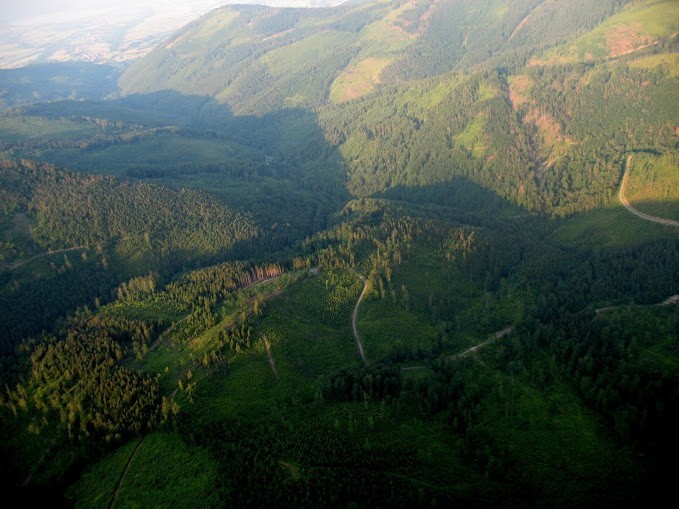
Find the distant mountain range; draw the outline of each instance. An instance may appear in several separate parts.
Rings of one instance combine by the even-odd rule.
[[[50,20],[59,30],[25,29],[27,59],[89,58],[107,63],[59,62],[0,70],[0,434],[0,484],[9,499],[71,507],[585,507],[656,506],[654,498],[671,500],[679,415],[679,308],[673,304],[679,291],[679,0],[378,0],[311,9],[238,4],[216,8],[174,32],[149,13],[132,22]],[[83,36],[92,37],[77,47],[63,43]]]
[[[212,9],[221,5],[232,3],[247,4],[258,3],[276,6],[303,7],[337,5],[342,0],[266,0],[255,2],[251,0],[197,0],[186,2],[150,0],[145,2],[131,2],[105,3],[100,1],[88,2],[81,5],[71,2],[66,5],[31,1],[21,5],[4,7],[0,17],[0,68],[15,68],[37,63],[76,61],[102,64],[123,63],[143,56],[180,27]]]
[[[641,148],[668,150],[675,144],[676,113],[662,105],[679,102],[676,82],[679,23],[676,1],[576,0],[565,2],[529,0],[495,1],[413,0],[342,5],[331,9],[280,9],[258,6],[224,6],[184,27],[143,59],[133,62],[122,74],[118,82],[123,95],[172,90],[184,95],[212,97],[240,115],[261,115],[288,108],[314,109],[326,137],[338,148],[350,169],[348,188],[355,195],[368,196],[401,186],[424,185],[449,180],[453,174],[465,176],[526,208],[565,215],[603,205],[613,197],[626,151]]]

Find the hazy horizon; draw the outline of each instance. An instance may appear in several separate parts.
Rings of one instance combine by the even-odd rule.
[[[113,4],[109,1],[103,0],[67,0],[56,3],[52,0],[25,0],[15,3],[4,3],[0,9],[0,22],[7,24],[29,24],[36,22],[55,21],[54,16],[64,21],[77,19],[101,12],[122,11],[135,12],[159,9],[170,11],[178,11],[191,12],[206,11],[223,5],[234,4],[256,4],[285,7],[296,7],[314,5],[334,5],[343,3],[343,0],[328,1],[318,0],[193,0],[189,1],[173,0],[121,0]]]
[[[223,5],[236,4],[258,4],[282,7],[303,7],[337,5],[344,0],[194,0],[190,1],[172,0],[121,0],[115,3],[103,0],[66,0],[62,2],[54,2],[50,0],[25,0],[20,2],[2,4],[0,8],[0,24],[3,28],[0,38],[0,68],[16,68],[35,63],[73,61],[104,63],[116,63],[129,62],[147,53],[178,29],[210,11]]]

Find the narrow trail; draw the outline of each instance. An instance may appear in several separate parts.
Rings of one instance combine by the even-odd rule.
[[[549,0],[545,0],[539,4],[532,9],[522,20],[517,26],[507,41],[511,41],[523,27],[524,27],[535,12],[535,11]]]
[[[639,211],[632,206],[624,195],[628,179],[631,161],[633,156],[631,154],[627,160],[625,166],[625,170],[621,186],[619,192],[619,200],[625,208],[633,214],[648,221],[670,226],[679,227],[679,221],[657,217]]]
[[[278,380],[278,373],[275,364],[275,362],[271,353],[270,346],[265,336],[262,336],[262,342],[264,343],[265,349],[268,359],[269,364],[273,373],[276,379],[277,377]]]
[[[39,459],[36,463],[34,468],[37,472],[37,469],[43,462],[51,450],[56,444],[58,442],[59,436],[55,436],[55,437]],[[25,488],[30,482],[32,478],[32,473],[29,473],[27,477],[21,485],[21,488]]]
[[[367,280],[363,276],[352,269],[352,271],[363,283],[363,289],[356,303],[352,316],[352,324],[353,332],[356,342],[359,355],[366,366],[368,364],[360,338],[357,327],[357,319],[359,307],[367,291],[368,285]]]
[[[111,501],[109,505],[109,509],[112,509],[118,496],[120,490],[123,484],[131,466],[134,459],[140,447],[143,443],[146,437],[147,436],[143,436],[140,440],[133,451],[128,459],[127,463],[119,481],[113,494]]]
[[[460,353],[448,357],[448,359],[454,360],[466,357],[470,354],[475,352],[481,348],[498,340],[510,334],[513,330],[514,326],[508,326],[492,334],[491,338],[484,341]],[[428,366],[417,365],[399,368],[403,371],[411,371],[424,369]]]
[[[679,294],[676,294],[669,297],[663,301],[655,304],[624,304],[613,306],[609,306],[601,308],[596,309],[595,312],[597,314],[605,312],[611,310],[626,307],[632,306],[639,307],[652,307],[667,306],[675,304],[679,304]]]
[[[12,271],[17,269],[27,264],[36,259],[50,255],[85,249],[85,246],[77,246],[75,247],[67,248],[55,250],[51,250],[41,254],[34,256],[30,258],[13,264],[9,266],[7,270]]]
[[[454,355],[448,358],[454,359],[458,359],[466,357],[470,354],[475,352],[481,348],[498,340],[510,334],[513,330],[513,326],[508,326],[501,330],[495,332],[490,339],[488,339],[458,354]]]

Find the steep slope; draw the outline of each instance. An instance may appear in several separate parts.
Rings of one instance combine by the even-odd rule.
[[[313,109],[327,140],[340,151],[347,169],[347,189],[355,196],[389,195],[412,200],[425,189],[465,178],[525,209],[564,216],[611,203],[619,184],[627,152],[642,149],[662,153],[675,151],[677,112],[665,106],[679,101],[676,79],[677,23],[674,1],[640,1],[569,2],[514,0],[485,0],[480,2],[415,0],[404,2],[377,2],[316,11],[274,10],[258,7],[225,7],[191,24],[146,59],[127,70],[119,80],[125,94],[171,88],[186,94],[209,95],[226,104],[236,113],[262,113],[281,108]],[[460,186],[448,186],[454,190],[444,204],[459,204]]]
[[[334,9],[274,9],[261,6],[230,6],[219,9],[190,24],[145,58],[134,64],[121,76],[119,83],[124,94],[139,93],[168,89],[188,94],[215,96],[232,106],[237,111],[267,111],[284,105],[297,106],[311,106],[321,103],[332,80],[352,57],[360,30],[388,10],[388,4],[368,4]]]
[[[605,0],[594,5],[585,0],[568,3],[532,0],[485,0],[474,2],[459,0],[409,0],[341,6],[331,9],[275,9],[258,6],[229,6],[214,11],[187,26],[148,56],[130,66],[121,77],[119,83],[124,95],[170,89],[187,94],[215,96],[238,111],[259,112],[282,106],[314,106],[326,102],[331,84],[339,79],[334,88],[349,89],[348,98],[363,95],[381,81],[394,81],[435,76],[456,69],[468,69],[486,61],[524,61],[532,52],[571,40],[616,12],[626,0]],[[345,98],[345,94],[336,90],[331,99]]]
[[[11,352],[22,337],[50,327],[55,318],[95,299],[107,299],[115,286],[130,277],[151,272],[166,277],[188,264],[196,264],[235,255],[239,245],[256,240],[262,233],[249,216],[232,210],[200,191],[184,189],[178,192],[153,184],[121,182],[109,177],[79,175],[44,164],[38,165],[28,161],[0,163],[0,312],[0,353]]]

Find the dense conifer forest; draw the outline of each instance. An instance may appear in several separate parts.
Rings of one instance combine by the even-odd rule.
[[[677,1],[671,0],[542,1],[538,0],[398,0],[349,3],[321,10],[228,5],[204,15],[119,73],[101,66],[56,65],[0,72],[0,320],[0,474],[7,493],[24,501],[76,507],[177,506],[238,507],[647,506],[671,491],[679,402],[679,219]],[[53,73],[73,73],[73,100],[63,100],[63,84],[47,85]],[[16,83],[48,76],[32,96]]]

